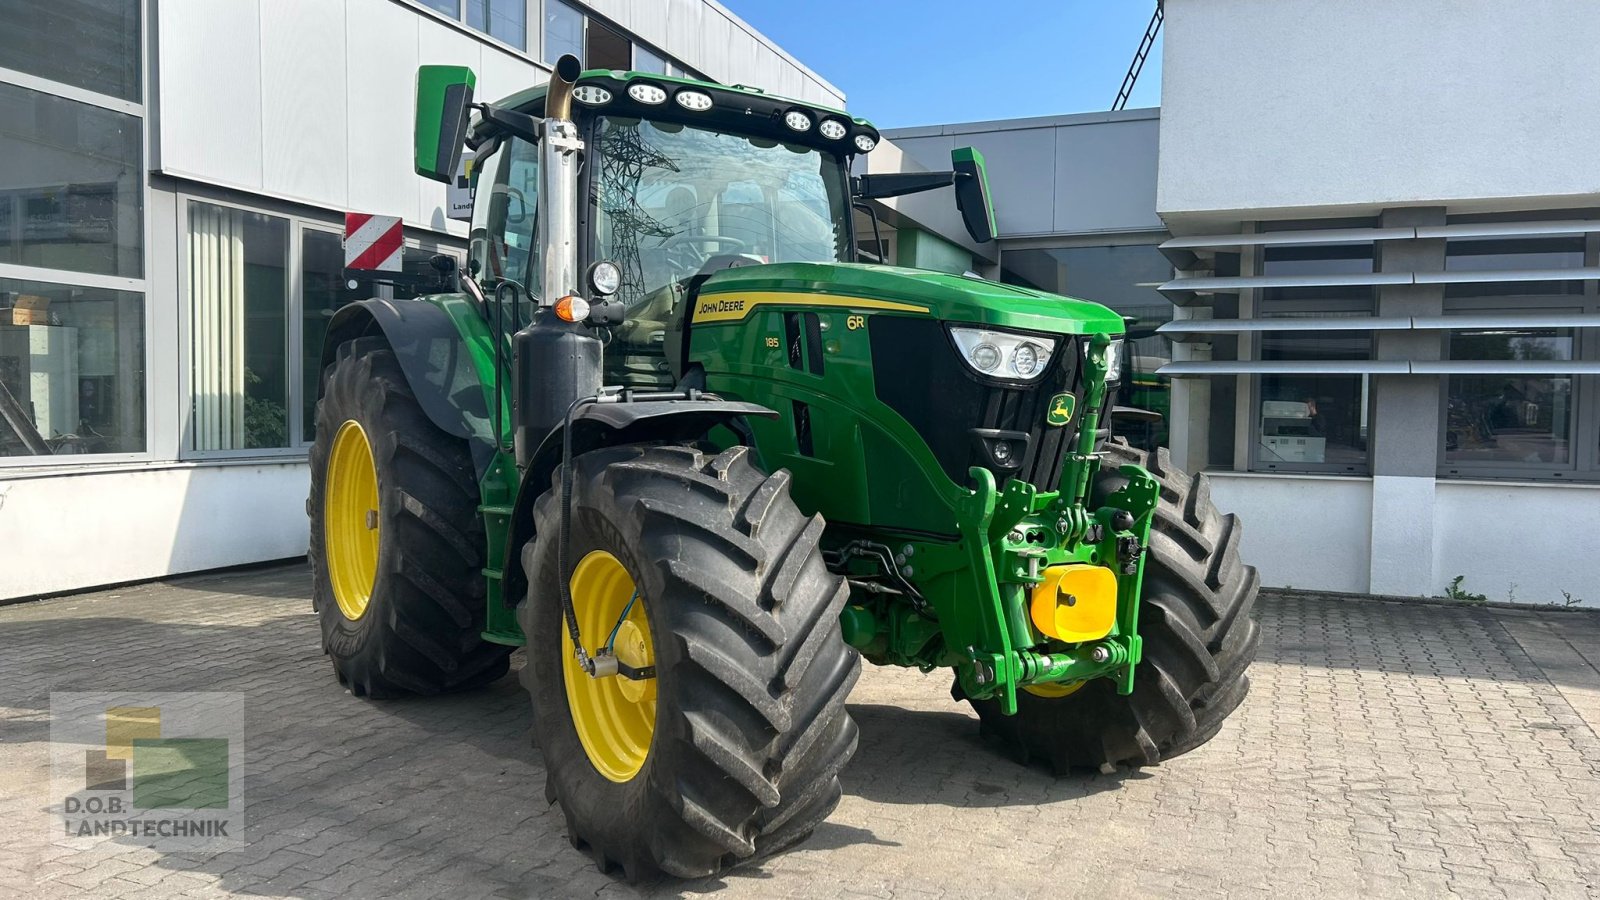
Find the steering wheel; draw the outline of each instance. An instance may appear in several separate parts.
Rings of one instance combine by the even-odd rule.
[[[708,234],[703,235],[680,232],[669,237],[660,244],[661,249],[670,249],[686,243],[714,243],[720,245],[732,246],[736,249],[744,249],[747,245],[747,241],[727,236]]]
[[[740,249],[747,247],[747,242],[736,238],[712,234],[702,235],[686,233],[679,233],[667,238],[660,244],[661,249],[667,251],[669,263],[678,275],[684,277],[692,276],[714,254],[706,249],[702,244],[712,244]]]

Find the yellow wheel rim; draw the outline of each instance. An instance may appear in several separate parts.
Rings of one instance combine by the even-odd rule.
[[[1021,688],[1027,692],[1045,698],[1058,698],[1070,695],[1082,688],[1088,682],[1084,681],[1056,683],[1046,683],[1034,685],[1026,685]]]
[[[365,432],[355,420],[346,420],[335,435],[326,470],[324,497],[324,539],[329,577],[336,602],[342,614],[352,622],[363,616],[369,605],[376,575],[380,540],[378,482],[370,445]]]
[[[570,636],[563,629],[562,656],[566,695],[576,732],[588,758],[596,770],[610,781],[624,783],[639,773],[648,755],[655,728],[657,685],[655,678],[636,681],[617,675],[592,679],[578,663]],[[621,562],[607,551],[597,550],[588,553],[576,566],[569,585],[580,633],[590,653],[597,652],[616,629],[613,649],[620,662],[636,669],[654,665],[653,644],[643,597],[637,598],[629,610],[637,586]]]

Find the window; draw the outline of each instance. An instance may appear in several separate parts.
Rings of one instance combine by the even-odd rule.
[[[690,127],[630,119],[601,119],[597,131],[597,258],[615,260],[624,275],[617,297],[628,305],[628,319],[614,331],[621,352],[606,354],[629,371],[607,372],[630,383],[641,383],[633,374],[642,368],[665,378],[664,340],[691,279],[716,255],[735,255],[771,262],[835,261],[848,253],[848,197],[843,160],[818,150]]]
[[[289,221],[284,218],[191,200],[188,209],[189,245],[189,300],[191,344],[192,448],[200,452],[290,447],[287,331],[289,294]]]
[[[534,298],[539,294],[541,273],[533,252],[538,190],[538,152],[536,144],[513,138],[485,162],[481,169],[469,240],[471,273],[490,290],[500,281],[507,280],[522,284]]]
[[[1448,241],[1447,246],[1446,270],[1457,272],[1561,269],[1584,266],[1584,239],[1580,237],[1551,239],[1489,240]],[[1569,281],[1465,283],[1446,285],[1446,299],[1472,297],[1520,295],[1583,294],[1583,281]]]
[[[142,452],[145,448],[144,299],[139,293],[0,277],[0,457]]]
[[[655,53],[642,45],[635,44],[633,48],[634,55],[632,69],[636,71],[656,73],[656,74],[668,75],[668,61],[662,56]]]
[[[460,0],[418,0],[424,5],[436,11],[453,19],[460,19]]]
[[[1364,475],[1369,469],[1370,376],[1364,374],[1260,374],[1253,379],[1251,470]],[[1375,287],[1362,284],[1260,289],[1257,314],[1263,318],[1326,318],[1370,316],[1377,303]],[[1265,361],[1333,362],[1371,360],[1374,340],[1369,331],[1262,331],[1257,339],[1256,358]],[[1375,271],[1373,245],[1355,245],[1266,247],[1262,253],[1261,274],[1272,276],[1359,274]]]
[[[328,330],[328,321],[341,306],[379,294],[370,283],[357,283],[357,287],[351,289],[344,276],[344,237],[335,232],[306,228],[301,230],[301,392],[301,443],[309,445],[317,430],[317,400],[318,384],[322,383],[322,344]]]
[[[143,277],[143,207],[142,122],[135,117],[0,82],[0,159],[8,161],[0,167],[0,262],[133,278]]]
[[[0,66],[101,94],[136,102],[141,99],[140,0],[0,0]],[[17,120],[0,117],[0,121],[13,122]]]
[[[582,58],[585,66],[591,68],[618,69],[625,70],[631,68],[633,61],[631,41],[620,32],[598,21],[591,19],[588,23],[585,47],[586,51]]]
[[[526,20],[526,0],[466,0],[466,21],[468,26],[493,37],[520,50],[526,50],[527,25]]]
[[[1568,376],[1507,374],[1447,376],[1444,452],[1445,465],[1454,475],[1476,465],[1529,466],[1539,469],[1570,468],[1573,461],[1572,432],[1576,410],[1575,378]],[[1572,360],[1575,352],[1575,332],[1563,329],[1505,329],[1452,332],[1449,339],[1449,358],[1472,360]]]
[[[1254,468],[1267,471],[1294,471],[1365,472],[1367,467],[1367,426],[1369,419],[1369,377],[1362,374],[1273,374],[1258,376],[1256,434]],[[1372,337],[1365,331],[1321,331],[1317,332],[1263,332],[1261,338],[1259,359],[1329,361],[1371,359]]]
[[[584,60],[586,67],[594,64],[584,56],[585,42],[585,17],[580,11],[561,0],[545,0],[544,59],[552,63],[563,55],[572,54]]]

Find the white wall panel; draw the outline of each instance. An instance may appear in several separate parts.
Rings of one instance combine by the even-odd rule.
[[[357,25],[346,30],[348,103],[346,117],[349,152],[346,162],[349,186],[348,208],[377,214],[398,215],[421,224],[419,180],[412,172],[414,86],[418,61],[418,32],[423,17],[387,0],[347,0],[347,20]]]
[[[1502,603],[1514,597],[1517,603],[1565,603],[1563,590],[1584,601],[1585,606],[1600,607],[1600,487],[1439,481],[1436,490],[1434,540],[1434,581],[1437,594],[1457,575],[1464,576],[1463,589]],[[1553,525],[1559,529],[1559,537],[1549,536]]]
[[[1434,575],[1435,528],[1436,524],[1435,479],[1427,476],[1373,476],[1371,536],[1371,570],[1369,591],[1378,594],[1396,596],[1436,596],[1443,592]]]
[[[1130,119],[1055,128],[1054,166],[1056,190],[1054,197],[1053,229],[1060,233],[1164,228],[1154,209],[1158,150],[1159,120],[1155,118]],[[1025,182],[1031,173],[1013,173],[1013,178]]]
[[[705,33],[703,22],[707,20],[720,20],[726,24],[726,20],[720,13],[706,7],[700,0],[671,0],[668,6],[667,41],[663,49],[682,60],[698,60],[703,58],[702,39]]]
[[[6,564],[0,572],[0,600],[303,555],[307,548],[308,526],[303,504],[310,484],[307,464],[300,463],[131,470],[0,480],[0,545],[6,548]]]
[[[612,16],[617,22],[650,44],[660,47],[665,47],[669,39],[669,3],[664,0],[628,0],[626,13],[620,16]]]
[[[428,63],[469,65],[480,74],[479,97],[493,100],[545,79],[544,70],[524,56],[501,50],[470,32],[393,0],[164,0],[159,5],[159,154],[161,170],[193,179],[301,201],[336,211],[355,210],[403,217],[411,225],[465,235],[465,226],[445,218],[445,188],[412,173],[413,100],[416,66]],[[823,102],[842,103],[832,90],[796,65],[720,7],[701,0],[595,0],[586,6],[720,81],[747,83],[790,96],[816,96]],[[542,30],[538,4],[532,4],[532,32]]]
[[[485,45],[482,50],[482,64],[478,71],[476,98],[485,101],[499,100],[524,89],[548,81],[548,73],[521,57],[492,46]]]
[[[730,84],[743,84],[759,86],[757,66],[758,42],[735,22],[730,30],[726,52],[725,75],[707,69],[706,74],[711,77]]]
[[[784,69],[788,66],[780,55],[763,44],[755,43],[755,69],[749,80],[740,79],[744,83],[758,87],[769,92],[782,93],[781,87]]]
[[[419,19],[417,65],[463,65],[481,75],[483,71],[483,55],[489,51],[485,44],[458,30],[430,19]],[[413,176],[412,181],[417,190],[417,222],[425,227],[464,236],[469,232],[466,224],[448,219],[446,205],[446,185],[431,180]],[[414,107],[415,74],[413,70],[401,95],[402,107],[399,114],[409,126],[406,143],[408,169],[412,168],[413,139],[410,128],[415,116]],[[492,95],[484,93],[486,99]]]
[[[770,89],[783,96],[796,99],[804,99],[804,85],[807,80],[801,71],[794,67],[780,62],[780,79],[776,86]]]
[[[260,0],[164,0],[158,6],[160,36],[160,160],[167,171],[246,188],[261,188],[263,167],[262,134]]]
[[[701,18],[701,53],[688,64],[713,77],[728,82],[728,77],[712,73],[725,73],[731,69],[731,43],[734,33],[740,29],[719,10],[707,6]]]
[[[1159,208],[1167,220],[1251,218],[1220,213],[1259,210],[1319,211],[1344,204],[1370,208],[1420,202],[1510,208],[1516,198],[1568,197],[1588,205],[1600,190],[1600,169],[1593,164],[1593,149],[1600,141],[1600,72],[1591,53],[1573,51],[1600,43],[1600,4],[1567,0],[1527,0],[1513,4],[1476,0],[1173,0],[1165,6]]]
[[[1000,236],[1012,237],[1099,232],[1158,231],[1164,227],[1155,210],[1155,179],[1160,125],[1155,109],[887,130],[886,135],[927,169],[948,170],[952,148],[972,145],[985,155]]]
[[[263,160],[263,189],[277,194],[304,199],[342,209],[348,206],[348,136],[345,120],[347,100],[346,80],[345,3],[325,0],[271,0],[261,18],[261,77]]]
[[[1213,500],[1221,512],[1237,513],[1242,523],[1241,552],[1246,562],[1257,567],[1264,586],[1358,593],[1368,591],[1372,482],[1357,478],[1260,476],[1213,473],[1209,475]]]

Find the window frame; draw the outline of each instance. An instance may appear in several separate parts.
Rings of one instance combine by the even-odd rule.
[[[201,190],[178,190],[175,196],[178,257],[179,389],[179,415],[181,422],[178,449],[179,461],[294,458],[305,452],[296,443],[298,436],[296,383],[301,342],[297,326],[302,288],[299,216],[263,205],[243,203],[234,198]],[[190,220],[194,202],[272,217],[284,221],[286,234],[284,319],[285,323],[286,414],[288,418],[286,446],[221,450],[202,450],[195,447],[194,384],[194,300],[191,283]]]
[[[343,223],[332,214],[281,204],[242,202],[237,195],[196,184],[176,189],[176,241],[178,249],[177,374],[179,427],[176,459],[187,462],[219,462],[250,460],[293,462],[304,460],[312,443],[300,413],[307,390],[316,391],[320,385],[306,384],[300,362],[304,349],[303,320],[305,307],[304,232],[313,231],[343,237]],[[192,407],[193,303],[190,284],[189,203],[194,201],[288,220],[287,291],[285,317],[288,333],[285,344],[288,379],[288,447],[248,448],[229,450],[195,450]],[[463,265],[466,258],[465,240],[436,233],[412,234],[409,225],[404,242],[406,249],[451,254]],[[380,284],[374,298],[393,299],[393,285]]]
[[[1492,480],[1551,484],[1600,482],[1600,376],[1576,374],[1564,376],[1572,379],[1572,425],[1569,435],[1569,462],[1560,464],[1504,461],[1484,462],[1450,462],[1446,456],[1446,436],[1448,427],[1449,377],[1439,377],[1439,428],[1436,451],[1436,478],[1442,481]],[[1444,316],[1488,312],[1549,313],[1580,313],[1600,316],[1600,302],[1594,281],[1585,281],[1583,294],[1549,294],[1450,298],[1445,301]],[[1573,360],[1600,360],[1600,328],[1573,328]],[[1449,346],[1455,331],[1441,333],[1441,359],[1450,359]],[[1594,250],[1592,237],[1586,255],[1592,258]]]
[[[1368,399],[1364,420],[1359,423],[1366,444],[1364,461],[1358,467],[1340,463],[1320,463],[1267,461],[1262,456],[1262,379],[1269,376],[1256,374],[1245,376],[1249,383],[1243,393],[1247,398],[1249,416],[1248,425],[1247,472],[1286,475],[1315,475],[1362,478],[1371,476],[1372,468],[1372,443],[1376,406],[1371,400],[1373,389],[1371,374],[1327,375],[1319,377],[1347,377],[1361,379]],[[1340,297],[1323,299],[1305,298],[1256,299],[1257,317],[1290,319],[1305,316],[1337,316],[1350,315],[1355,323],[1349,331],[1365,334],[1371,343],[1368,358],[1373,359],[1377,351],[1375,335],[1359,326],[1359,317],[1373,315],[1377,305],[1376,289],[1363,288],[1372,292],[1369,298]],[[1261,360],[1266,331],[1251,335],[1249,357],[1254,360]],[[1308,338],[1331,332],[1308,332]]]
[[[8,474],[24,470],[56,470],[154,461],[170,457],[156,448],[158,436],[155,428],[160,416],[155,397],[164,393],[158,389],[161,378],[151,365],[158,332],[156,304],[151,301],[153,224],[149,171],[152,157],[152,137],[147,107],[154,60],[150,51],[150,25],[149,0],[140,0],[138,14],[140,59],[138,101],[133,101],[8,68],[0,68],[0,82],[135,117],[139,120],[142,173],[139,186],[141,233],[141,273],[139,277],[107,275],[0,262],[0,277],[53,283],[65,286],[109,289],[137,293],[141,296],[143,339],[143,450],[138,452],[89,454],[0,456],[0,473]]]

